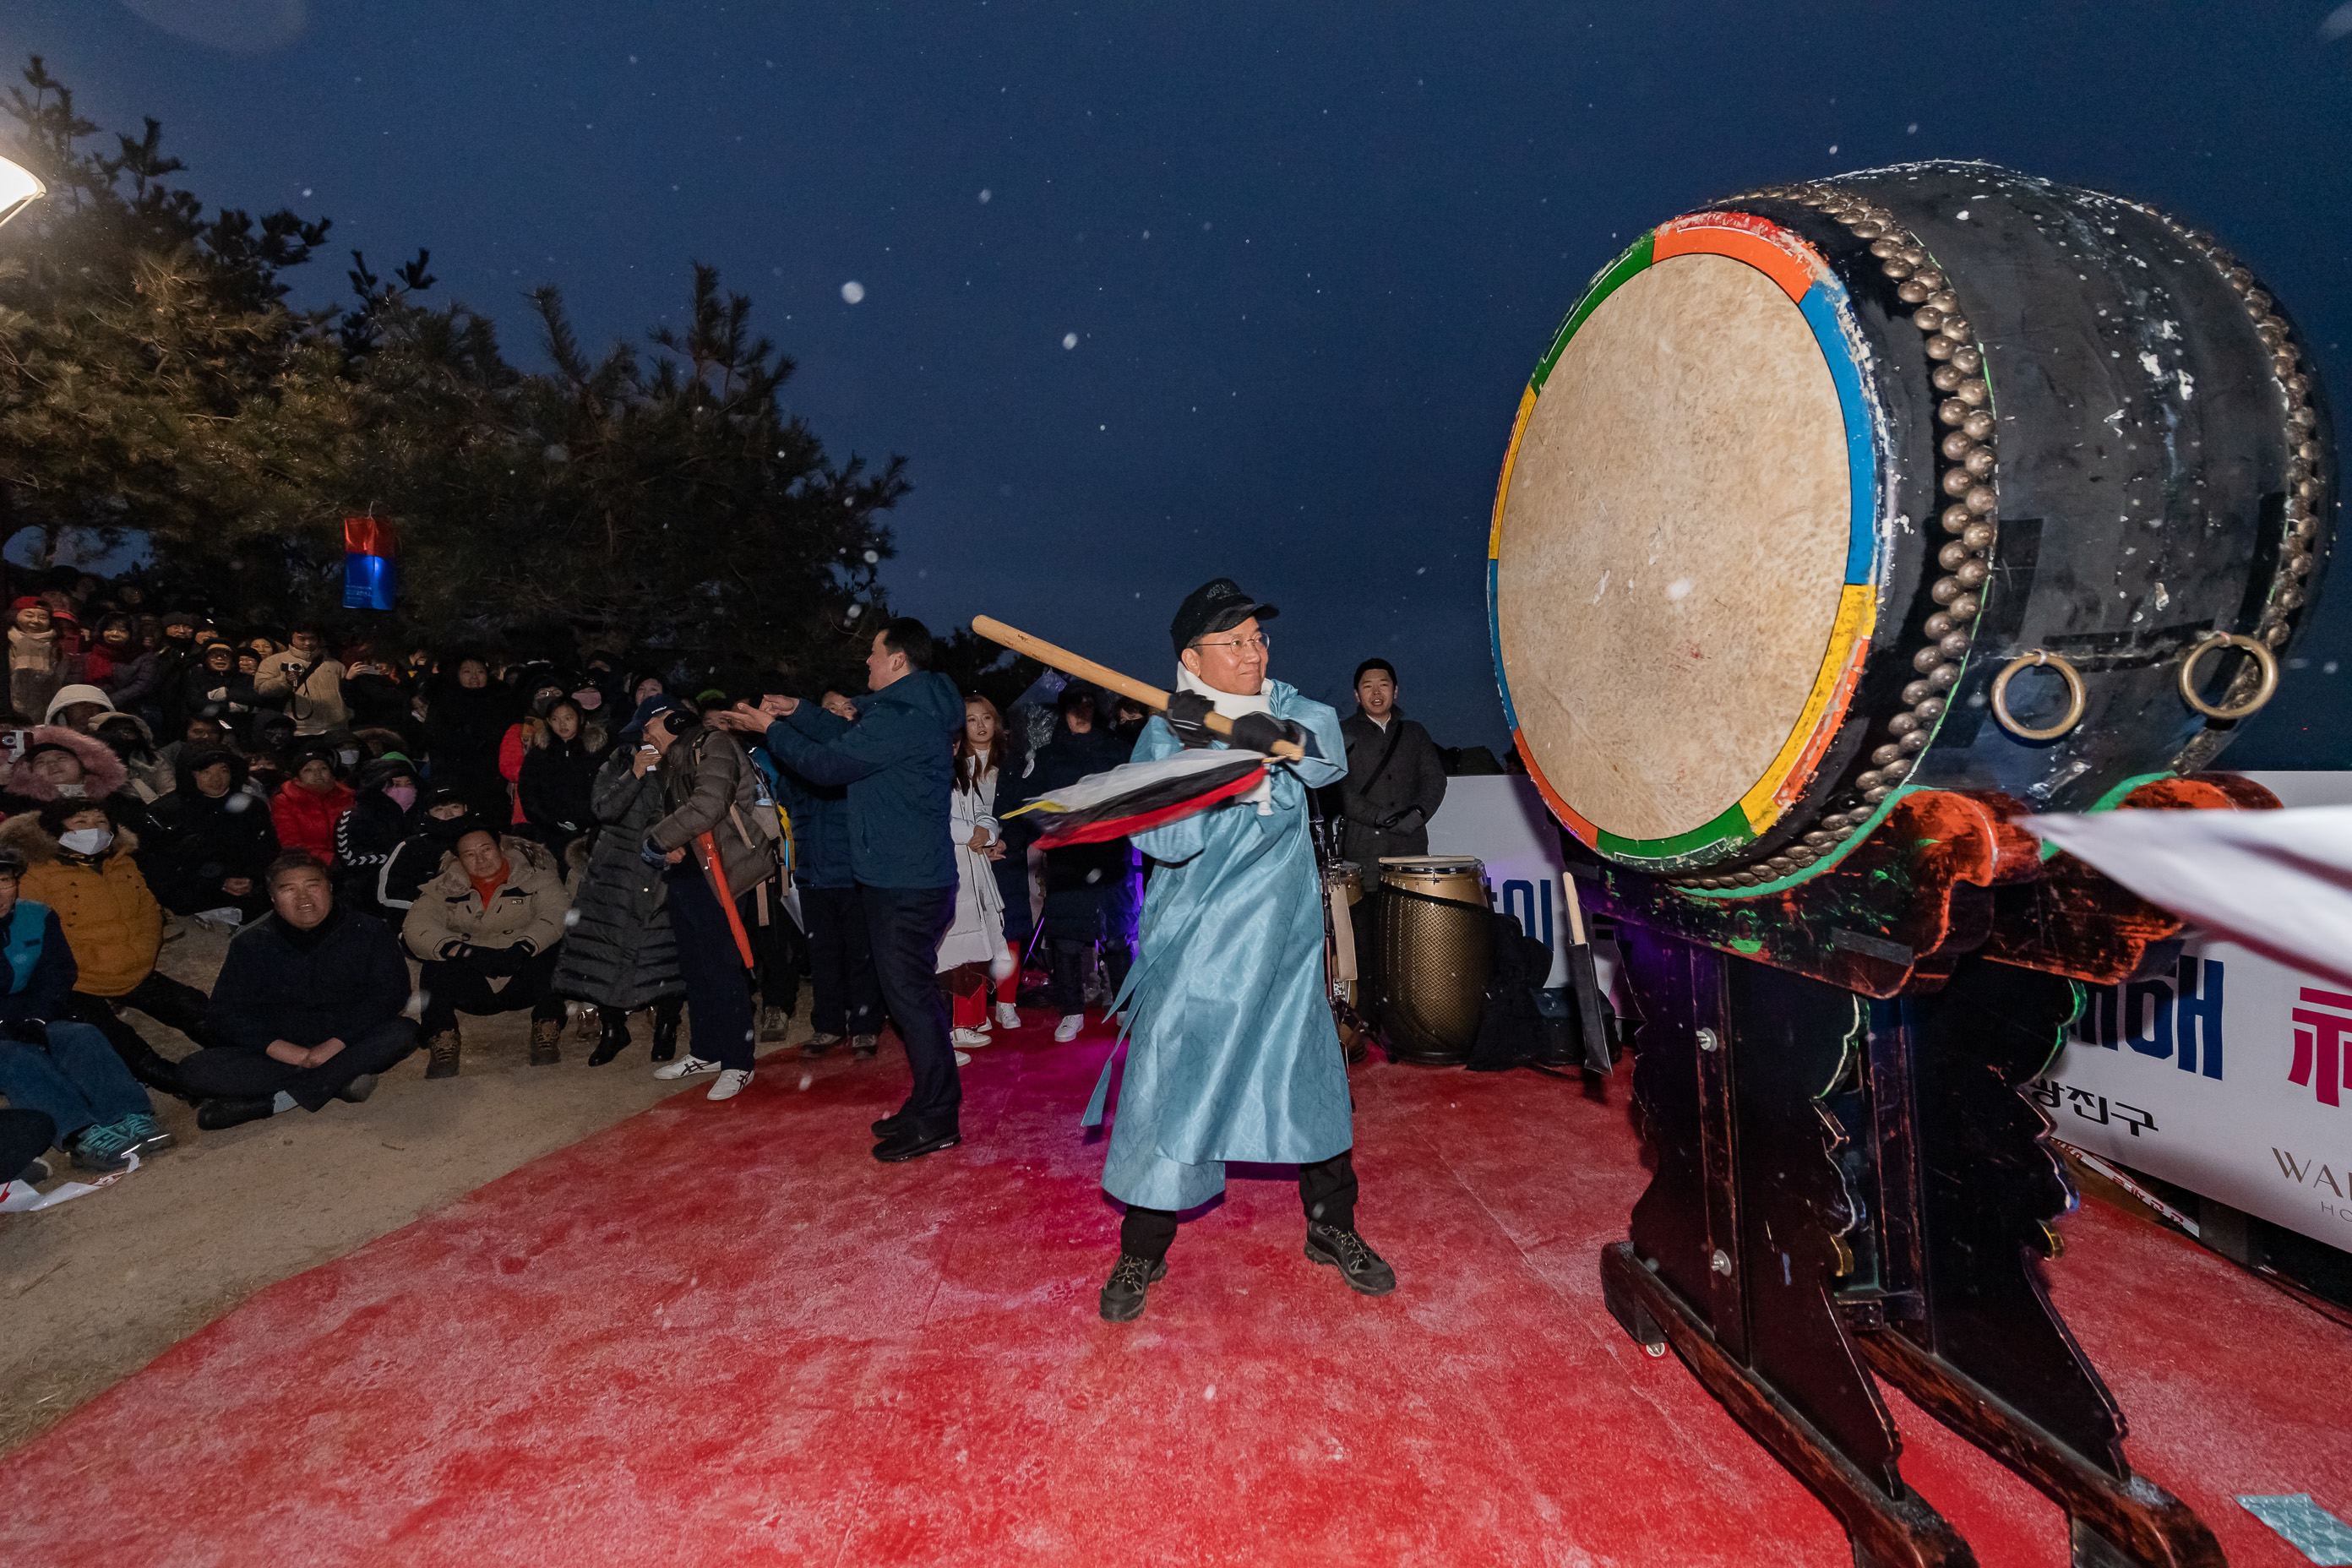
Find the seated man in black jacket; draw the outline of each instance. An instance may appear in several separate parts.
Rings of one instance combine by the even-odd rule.
[[[214,990],[205,1024],[226,1045],[196,1052],[178,1063],[182,1083],[200,1099],[198,1126],[215,1131],[300,1106],[314,1112],[337,1097],[356,1103],[373,1090],[375,1077],[416,1048],[417,1026],[403,1015],[412,995],[409,973],[396,938],[382,921],[336,907],[330,875],[314,857],[292,850],[273,862],[267,876],[273,913],[247,926],[233,939]]]
[[[224,908],[237,910],[240,920],[252,920],[270,908],[262,875],[279,851],[267,800],[247,787],[245,760],[224,748],[190,746],[182,754],[177,788],[150,807],[150,816],[161,831],[146,858],[149,883],[160,900],[176,914],[192,915]]]

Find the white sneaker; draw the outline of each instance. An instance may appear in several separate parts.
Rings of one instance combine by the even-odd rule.
[[[971,1059],[969,1054],[959,1049],[954,1054],[956,1065],[960,1068],[969,1065]]]
[[[656,1079],[668,1081],[714,1073],[719,1070],[719,1062],[688,1054],[677,1060],[655,1068],[653,1074]]]
[[[982,1047],[990,1045],[992,1037],[986,1033],[974,1028],[955,1028],[951,1034],[951,1042],[955,1047],[967,1049]]]
[[[995,1006],[994,1020],[997,1026],[1006,1029],[1019,1029],[1022,1026],[1022,1021],[1017,1009],[1013,1004],[999,1002]]]
[[[719,1075],[717,1080],[708,1092],[707,1098],[713,1101],[729,1100],[740,1093],[754,1076],[752,1069],[724,1069]]]
[[[1066,1043],[1075,1038],[1084,1025],[1084,1014],[1064,1015],[1055,1027],[1054,1037],[1056,1042]]]

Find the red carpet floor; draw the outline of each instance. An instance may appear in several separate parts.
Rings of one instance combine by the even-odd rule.
[[[1267,1172],[1184,1231],[1143,1321],[1114,1329],[1095,1316],[1117,1226],[1076,1117],[1108,1041],[1055,1047],[1035,1028],[982,1052],[966,1073],[965,1146],[904,1167],[874,1164],[864,1128],[902,1092],[903,1067],[772,1059],[730,1105],[687,1093],[328,1266],[277,1285],[0,1463],[0,1563],[162,1564],[1149,1563],[1846,1564],[1846,1547],[1825,1510],[1749,1441],[1675,1360],[1644,1357],[1601,1310],[1595,1261],[1643,1184],[1620,1078],[1606,1106],[1558,1079],[1374,1067],[1357,1069],[1362,1228],[1401,1270],[1396,1295],[1363,1300],[1302,1258],[1294,1182]],[[2352,1514],[2352,1427],[2343,1397],[2352,1336],[2195,1248],[2094,1206],[2069,1220],[2058,1294],[2133,1421],[2136,1462],[2200,1510],[2241,1566],[2304,1561],[2230,1500],[2234,1492],[2304,1492]],[[1901,1402],[1907,1475],[1994,1565],[2065,1562],[2056,1510]]]

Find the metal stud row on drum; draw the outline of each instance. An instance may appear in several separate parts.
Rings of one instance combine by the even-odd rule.
[[[1947,500],[1939,520],[1949,539],[1937,558],[1944,573],[1928,589],[1937,607],[1922,627],[1925,639],[1910,657],[1916,678],[1902,689],[1903,708],[1886,720],[1864,764],[1830,800],[1833,808],[1783,850],[1739,869],[1672,879],[1676,886],[1715,890],[1761,886],[1792,874],[1836,849],[1892,795],[1934,733],[1970,647],[1997,538],[1994,427],[1982,349],[1945,276],[1921,243],[1887,211],[1852,193],[1822,184],[1763,188],[1746,196],[1793,201],[1821,211],[1864,241],[1925,340],[1932,385],[1945,395],[1937,405],[1938,491]]]
[[[2305,581],[2315,568],[2326,482],[2317,467],[2321,453],[2317,413],[2309,400],[2311,385],[2287,322],[2273,310],[2274,300],[2254,276],[2210,236],[2184,226],[2163,212],[2129,204],[2164,226],[2216,268],[2240,300],[2271,356],[2271,367],[2284,395],[2287,458],[2284,521],[2277,569],[2253,637],[2273,650],[2283,647],[2291,638],[2294,618],[2308,603],[2310,590]],[[2232,685],[2231,697],[2263,677],[2251,667]]]

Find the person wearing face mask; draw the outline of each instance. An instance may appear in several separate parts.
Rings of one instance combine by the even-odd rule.
[[[362,766],[355,800],[336,824],[335,843],[339,901],[345,907],[382,917],[385,910],[377,900],[378,880],[394,852],[414,831],[422,814],[418,807],[420,787],[414,763],[396,751]]]
[[[150,809],[157,830],[155,846],[144,867],[152,889],[170,911],[189,917],[229,909],[240,921],[253,919],[268,909],[262,874],[279,851],[267,802],[247,785],[244,760],[224,748],[191,745],[181,752],[180,786]]]
[[[1223,746],[1204,724],[1212,711],[1233,721],[1233,744],[1264,752],[1286,741],[1305,755],[1270,764],[1259,786],[1192,815],[1133,836],[1158,865],[1145,892],[1139,955],[1126,1003],[1130,1041],[1103,1178],[1108,1193],[1127,1205],[1118,1258],[1098,1302],[1106,1321],[1129,1321],[1144,1310],[1148,1288],[1163,1276],[1179,1215],[1221,1194],[1228,1161],[1297,1164],[1309,1261],[1333,1267],[1357,1293],[1381,1296],[1395,1289],[1395,1273],[1356,1233],[1351,1106],[1343,1053],[1323,991],[1323,900],[1308,831],[1307,792],[1337,783],[1346,773],[1339,721],[1334,710],[1267,677],[1269,645],[1262,627],[1276,612],[1222,577],[1187,596],[1171,626],[1179,663],[1176,692],[1165,715],[1146,724],[1134,760],[1159,761],[1187,748]],[[1111,1071],[1108,1062],[1084,1121],[1101,1123]]]
[[[100,1029],[141,1082],[175,1095],[183,1092],[173,1068],[121,1015],[131,1007],[205,1044],[203,1019],[207,1001],[203,992],[155,971],[163,931],[163,913],[136,859],[141,840],[119,821],[106,801],[52,801],[34,816],[13,818],[0,827],[0,845],[22,853],[27,864],[20,884],[23,895],[55,910],[79,971],[63,1015]]]

